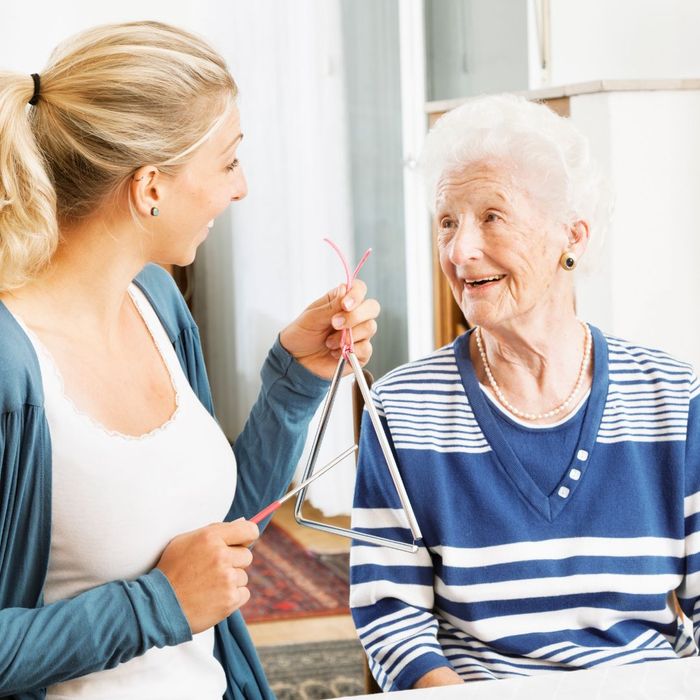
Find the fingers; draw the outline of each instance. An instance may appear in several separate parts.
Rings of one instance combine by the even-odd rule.
[[[217,523],[209,526],[212,532],[221,537],[226,545],[231,546],[239,545],[243,547],[247,547],[258,539],[260,533],[257,525],[242,518],[231,522],[227,522]]]
[[[368,341],[364,341],[359,343],[354,343],[353,347],[354,353],[358,360],[361,366],[365,366],[372,356],[373,349],[371,343]],[[332,350],[330,353],[336,360],[340,358],[341,354],[341,350]],[[348,374],[352,372],[352,368],[348,365],[344,374]]]
[[[247,573],[244,569],[234,568],[233,571],[233,577],[232,584],[239,588],[247,587],[249,578]]]
[[[209,628],[248,602],[250,598],[247,569],[254,557],[246,545],[258,537],[258,529],[255,524],[242,519],[229,523],[215,523],[175,537],[166,547],[157,564],[157,568],[168,578],[191,628],[194,634]]]
[[[228,573],[226,591],[224,598],[225,605],[224,610],[226,616],[241,608],[250,600],[251,595],[250,590],[247,586],[248,581],[247,574],[243,571],[235,569],[231,569]]]
[[[340,300],[340,305],[343,310],[349,311],[358,306],[364,301],[367,293],[367,285],[360,279],[356,279],[353,283],[348,293],[343,295]]]
[[[326,293],[310,304],[307,308],[309,310],[329,310],[335,312],[349,311],[358,306],[364,301],[367,291],[367,286],[361,279],[355,279],[349,293],[346,294],[346,286],[342,284]]]
[[[283,347],[303,366],[311,372],[322,378],[330,379],[333,375],[335,362],[340,356],[340,335],[337,331],[348,329],[353,330],[353,340],[360,343],[358,358],[363,362],[367,361],[371,355],[370,340],[377,330],[375,319],[379,314],[381,305],[375,300],[366,298],[367,288],[364,282],[356,280],[348,292],[343,284],[318,299],[305,309],[300,316],[280,332],[279,340]]]
[[[348,313],[335,314],[332,319],[332,324],[337,330],[326,338],[325,344],[331,351],[331,355],[335,360],[340,358],[340,349],[343,329],[349,327],[352,331],[354,352],[361,365],[365,365],[371,357],[372,353],[371,339],[377,331],[377,325],[375,318],[379,315],[381,308],[378,302],[374,299],[368,299],[363,301],[355,310]]]
[[[239,598],[238,603],[235,609],[239,609],[245,605],[250,599],[251,595],[250,590],[246,587],[238,587],[237,591]]]
[[[377,316],[380,309],[378,302],[374,300],[366,299],[367,287],[361,280],[356,280],[350,292],[345,295],[345,286],[343,285],[328,292],[325,296],[318,299],[310,305],[295,323],[306,329],[312,329],[318,332],[325,332],[329,325],[338,329],[346,328],[355,326]],[[285,345],[290,352],[293,350]]]
[[[237,568],[246,568],[250,566],[253,560],[253,555],[250,548],[243,546],[228,547],[228,553],[230,561],[230,566]]]
[[[352,327],[353,340],[355,344],[370,339],[376,334],[378,326],[376,320],[372,319]],[[342,331],[338,331],[328,336],[326,340],[326,345],[329,349],[334,350],[340,349],[342,337]]]
[[[345,294],[345,285],[343,284],[329,291],[307,306],[307,310],[319,310],[323,309],[327,310],[334,306],[334,305],[340,308],[340,304]]]
[[[352,311],[347,313],[338,313],[334,314],[331,320],[332,327],[339,331],[345,328],[352,328],[355,334],[355,327],[368,321],[374,319],[379,315],[381,308],[378,301],[374,299],[367,299]]]

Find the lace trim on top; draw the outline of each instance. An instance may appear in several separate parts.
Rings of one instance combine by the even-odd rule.
[[[139,441],[151,439],[170,428],[178,418],[181,412],[180,392],[170,364],[141,307],[133,285],[129,285],[129,295],[134,305],[149,333],[165,367],[175,394],[175,408],[172,414],[164,423],[141,435],[131,435],[110,429],[88,414],[80,410],[66,393],[63,377],[52,355],[33,331],[14,313],[15,318],[32,342],[37,350],[44,358],[60,388],[61,399],[68,405],[72,412],[97,430],[112,438],[130,441]]]

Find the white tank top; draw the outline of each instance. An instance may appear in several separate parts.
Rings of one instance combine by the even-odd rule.
[[[109,431],[78,410],[64,392],[63,382],[55,362],[36,336],[23,325],[39,357],[52,450],[52,529],[48,571],[44,592],[46,603],[67,598],[109,581],[135,578],[153,569],[167,544],[176,535],[222,520],[230,507],[236,487],[236,466],[234,454],[224,434],[191,389],[168,337],[150,304],[134,284],[128,290],[143,318],[168,369],[176,394],[176,411],[164,425],[140,437],[131,437]],[[47,700],[86,698],[93,700],[193,700],[221,699],[227,687],[224,672],[214,654],[214,630],[210,629],[175,647],[155,648],[119,666],[49,687]]]

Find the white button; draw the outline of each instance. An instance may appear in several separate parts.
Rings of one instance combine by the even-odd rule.
[[[578,451],[577,455],[577,459],[581,461],[586,461],[588,457],[588,452],[582,449]]]
[[[575,468],[571,470],[569,475],[572,480],[578,481],[581,475],[581,471]]]
[[[563,486],[559,488],[558,494],[560,497],[565,498],[569,495],[570,491],[567,487]]]

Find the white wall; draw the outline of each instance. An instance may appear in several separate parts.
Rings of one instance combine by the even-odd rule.
[[[536,51],[531,51],[531,89],[547,85],[559,85],[603,79],[652,79],[696,77],[700,75],[700,2],[694,0],[549,0],[550,11],[551,61],[547,78],[543,78],[538,69],[532,67],[532,61],[536,59]],[[533,13],[536,0],[530,0],[530,47],[535,47]]]
[[[527,0],[434,0],[425,4],[426,47],[428,51],[427,73],[429,100],[440,100],[488,92],[526,89],[528,85],[528,49]]]
[[[695,269],[700,256],[700,165],[700,92],[635,91],[581,95],[570,98],[571,118],[589,138],[595,155],[609,175],[617,199],[614,218],[605,249],[590,274],[579,274],[577,299],[579,315],[620,336],[661,348],[700,366],[700,330],[693,320],[700,295],[700,278]],[[540,72],[534,17],[538,0],[529,0],[530,50],[530,87],[559,86],[589,81],[700,78],[700,3],[696,0],[549,0],[549,67],[545,73]]]
[[[151,0],[146,4],[138,0],[122,0],[118,3],[101,3],[88,0],[73,0],[68,3],[58,3],[47,0],[36,0],[32,2],[13,1],[3,2],[0,20],[0,64],[4,69],[39,73],[47,62],[50,52],[58,43],[71,35],[94,25],[115,22],[142,20],[159,20],[181,25],[195,32],[203,32],[204,24],[197,8],[201,4],[193,0]]]
[[[571,99],[571,118],[589,137],[595,154],[608,168],[617,195],[613,223],[600,265],[590,277],[582,276],[579,281],[578,306],[580,315],[616,335],[670,352],[700,368],[700,325],[696,321],[700,290],[698,267],[700,257],[700,156],[700,90],[617,92],[577,96]]]

